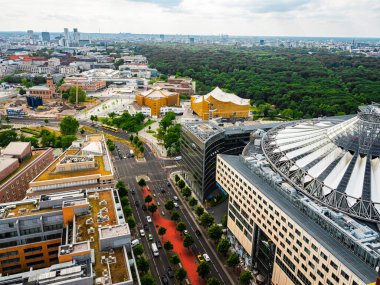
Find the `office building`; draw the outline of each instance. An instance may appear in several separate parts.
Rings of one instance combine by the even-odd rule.
[[[155,82],[152,87],[159,87],[165,89],[169,91],[178,93],[182,95],[185,95],[190,96],[194,94],[195,90],[195,81],[193,82],[191,78],[177,78],[174,76],[170,76],[167,82],[161,81]]]
[[[247,125],[224,127],[218,126],[218,123],[214,121],[208,121],[206,122],[187,122],[182,124],[181,137],[181,150],[182,162],[185,170],[184,175],[187,182],[191,187],[199,199],[203,201],[211,195],[215,190],[217,194],[220,190],[215,182],[216,160],[217,154],[226,154],[237,155],[241,153],[249,141],[251,132],[259,128],[266,130],[278,124]]]
[[[29,95],[32,96],[40,97],[43,99],[52,99],[55,94],[56,94],[55,85],[52,77],[48,77],[47,80],[47,84],[45,85],[34,86],[28,89]]]
[[[70,45],[69,31],[68,28],[64,28],[64,46],[69,47]]]
[[[26,192],[27,197],[32,197],[47,194],[65,191],[68,189],[97,189],[108,188],[113,185],[114,181],[113,166],[105,142],[104,136],[100,135],[87,135],[86,140],[73,142],[72,146],[63,153],[47,167],[34,179],[29,183],[30,189]]]
[[[32,150],[30,143],[22,142],[12,142],[1,152],[0,163],[0,203],[22,200],[25,196],[26,192],[29,187],[29,182],[37,176],[41,170],[48,166],[53,160],[53,150],[49,148],[47,149],[42,149]]]
[[[174,92],[170,92],[164,89],[157,87],[152,88],[152,89],[136,94],[136,101],[139,107],[150,108],[150,116],[154,117],[158,117],[160,115],[162,107],[180,107],[179,94]]]
[[[265,133],[257,132],[252,134],[250,142],[243,151],[241,156],[218,155],[216,171],[216,183],[229,194],[228,217],[228,235],[234,250],[240,254],[245,264],[265,277],[267,283],[279,285],[297,284],[368,284],[376,281],[377,271],[380,261],[380,234],[376,225],[379,221],[378,208],[379,187],[377,185],[379,174],[378,164],[380,145],[377,128],[380,117],[380,109],[378,105],[360,107],[359,115],[344,121],[329,119],[319,119],[281,124]]]
[[[100,284],[133,284],[131,268],[135,266],[134,258],[131,249],[131,235],[129,227],[125,222],[117,191],[110,189],[85,189],[81,190],[39,196],[34,198],[12,203],[0,204],[0,226],[1,230],[0,255],[0,262],[1,284]]]
[[[65,78],[65,83],[60,86],[60,90],[61,94],[62,92],[67,90],[72,87],[76,87],[77,86],[88,92],[94,92],[106,88],[106,81],[104,80],[89,79],[85,77],[83,77],[72,75],[74,76],[69,76]],[[76,70],[76,68],[72,70]]]
[[[42,32],[41,35],[43,41],[45,42],[49,42],[50,40],[50,33],[48,32]]]
[[[249,112],[250,106],[249,99],[243,99],[239,97],[234,94],[224,92],[218,86],[215,89],[206,95],[202,96],[198,95],[191,96],[191,107],[196,114],[203,120],[210,120],[216,118],[227,118],[232,119],[241,118],[245,118],[249,117]]]

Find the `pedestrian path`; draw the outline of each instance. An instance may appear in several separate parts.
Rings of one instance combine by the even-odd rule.
[[[198,263],[193,253],[188,249],[183,246],[183,239],[180,233],[176,229],[176,225],[174,221],[170,220],[170,216],[162,216],[158,209],[152,216],[155,227],[158,232],[159,225],[167,229],[166,233],[163,237],[162,241],[163,245],[168,239],[173,245],[173,250],[180,258],[183,266],[187,272],[188,279],[189,279],[192,285],[203,285],[206,283],[203,279],[198,276],[197,269]],[[153,196],[149,189],[144,186],[144,197],[148,195]]]

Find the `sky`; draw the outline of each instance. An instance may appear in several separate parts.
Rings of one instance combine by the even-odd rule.
[[[0,0],[1,13],[0,20],[0,31],[25,31],[29,29],[36,31],[61,32],[65,26],[70,29],[77,27],[80,32],[125,33],[203,35],[217,35],[221,34],[255,36],[304,36],[327,37],[380,37],[380,0],[374,0],[202,0],[59,0],[13,0]]]

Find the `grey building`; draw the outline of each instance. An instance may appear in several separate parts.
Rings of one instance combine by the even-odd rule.
[[[50,33],[48,32],[43,32],[41,33],[42,39],[44,42],[49,42],[50,40]]]

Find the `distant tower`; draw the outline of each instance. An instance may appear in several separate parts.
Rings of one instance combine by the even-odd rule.
[[[265,40],[260,40],[260,44],[262,47],[265,43]]]
[[[161,41],[164,41],[165,38],[164,34],[160,34],[160,37]]]
[[[77,28],[74,28],[73,31],[73,41],[75,46],[79,46],[80,35]]]
[[[27,30],[27,32],[29,39],[32,39],[33,35],[34,31],[33,33],[33,30]]]
[[[68,48],[69,44],[69,32],[68,28],[64,28],[64,34],[65,46],[67,46]]]
[[[41,33],[42,39],[44,42],[49,42],[50,40],[50,33],[48,32],[43,32]]]
[[[194,44],[194,37],[190,37],[189,40],[190,44]]]
[[[50,76],[48,76],[46,80],[47,84],[47,86],[51,91],[53,96],[56,92],[55,91],[55,85],[52,77]]]

